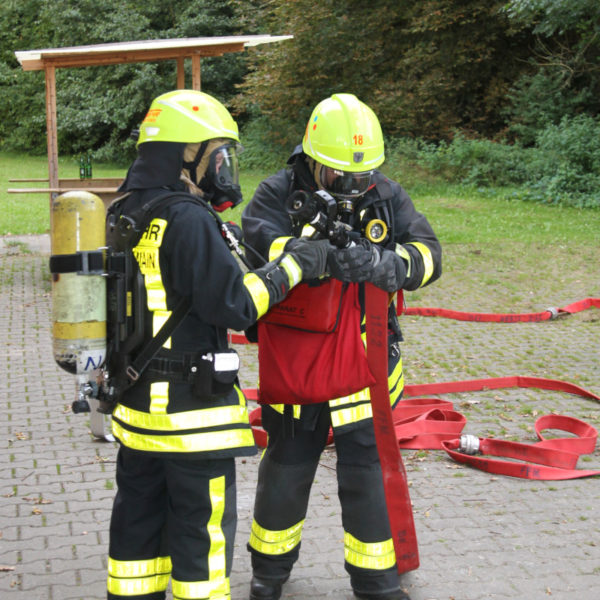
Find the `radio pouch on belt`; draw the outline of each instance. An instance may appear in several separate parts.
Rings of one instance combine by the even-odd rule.
[[[200,353],[196,358],[192,367],[193,377],[193,392],[195,396],[201,398],[219,396],[224,395],[233,389],[234,384],[237,380],[239,369],[239,357],[236,351],[231,349],[227,349],[219,352]]]
[[[358,297],[358,284],[342,285],[334,279],[330,289],[324,284],[323,289],[306,287],[302,292],[305,303],[307,316],[301,320],[308,329],[299,328],[298,318],[287,319],[291,325],[276,324],[266,315],[258,322],[258,342],[259,376],[258,403],[263,404],[306,404],[322,402],[351,394],[371,385],[374,381],[368,366],[360,329],[361,312]],[[319,323],[318,316],[326,316]],[[322,299],[328,296],[328,305]],[[308,313],[315,313],[314,317],[308,317]],[[312,300],[310,292],[315,292]]]

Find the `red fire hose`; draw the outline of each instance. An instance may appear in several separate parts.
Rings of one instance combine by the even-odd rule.
[[[512,387],[537,388],[576,394],[600,402],[600,397],[579,386],[559,380],[522,376],[514,376],[405,386],[403,398],[392,412],[387,384],[387,294],[370,284],[366,286],[365,301],[368,363],[376,382],[370,389],[375,433],[382,470],[386,500],[399,572],[405,572],[419,567],[418,548],[406,476],[399,448],[442,449],[456,461],[492,473],[537,480],[561,480],[600,475],[600,471],[575,468],[580,455],[594,452],[598,434],[594,427],[578,419],[563,415],[547,415],[539,418],[534,425],[540,442],[531,444],[461,435],[467,419],[453,409],[452,403],[443,400],[413,397],[422,394],[440,394]],[[600,308],[600,298],[588,298],[561,308],[550,308],[542,312],[514,314],[475,313],[435,308],[398,308],[399,312],[409,315],[436,316],[467,321],[512,323],[550,320],[594,307]],[[260,426],[260,407],[251,412],[250,420],[257,445],[266,447],[267,434]],[[576,437],[545,439],[541,432],[547,429],[566,431]],[[245,336],[230,334],[231,343],[247,343]],[[249,399],[257,399],[257,389],[247,389],[243,391]],[[332,433],[327,443],[332,442]]]
[[[560,308],[552,307],[540,312],[530,313],[485,313],[458,311],[441,308],[429,307],[403,307],[401,302],[398,303],[397,309],[399,314],[438,317],[464,321],[489,322],[514,323],[515,322],[533,322],[551,320],[579,312],[592,307],[600,308],[600,298],[587,298]]]
[[[376,443],[381,465],[386,503],[396,558],[398,572],[402,573],[419,568],[418,546],[407,479],[397,440],[390,401],[388,379],[388,293],[367,282],[365,289],[366,344],[369,369],[376,380],[370,388],[371,402]]]
[[[466,421],[463,416],[453,410],[450,402],[437,399],[414,398],[421,395],[465,392],[515,387],[544,389],[574,394],[600,402],[600,397],[579,386],[565,381],[527,376],[504,377],[435,383],[406,385],[402,400],[393,411],[395,434],[400,448],[425,449],[444,449],[454,460],[488,471],[518,477],[560,479],[597,475],[598,472],[557,466],[561,459],[557,453],[557,464],[546,465],[543,469],[535,466],[521,465],[507,468],[501,461],[487,459],[465,453],[477,445],[473,440],[465,441],[461,451],[460,436]],[[600,298],[587,298],[559,308],[552,308],[536,313],[475,313],[437,308],[407,307],[402,312],[407,315],[436,316],[463,320],[511,323],[548,320],[582,311],[592,307],[600,308]],[[536,462],[527,455],[536,456],[536,450],[527,451],[510,445],[518,442],[505,442],[498,440],[481,440],[477,452],[510,458],[509,453],[519,453],[522,461]],[[593,452],[597,436],[593,427],[583,424],[590,429],[584,437],[587,451],[578,453],[573,450],[577,438],[560,438],[560,443],[556,440],[543,441],[531,446],[544,446],[561,450],[566,443],[568,451],[577,454]],[[250,418],[256,442],[260,446],[266,446],[266,433],[260,426],[260,407],[252,411]],[[550,415],[544,419],[559,417],[557,428],[576,433],[568,428],[570,416]],[[248,343],[244,335],[230,335],[231,343]],[[243,391],[249,399],[257,399],[257,389],[247,389]],[[554,456],[545,452],[545,458]]]

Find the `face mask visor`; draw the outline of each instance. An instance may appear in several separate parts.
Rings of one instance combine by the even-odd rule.
[[[324,189],[334,196],[340,198],[356,198],[361,196],[366,193],[371,183],[372,171],[360,172],[349,172],[322,165],[320,175],[320,179]]]
[[[242,202],[241,189],[239,185],[239,168],[238,155],[243,151],[243,147],[239,144],[228,143],[218,147],[211,152],[207,173],[207,177],[213,189],[210,195],[210,201],[214,208],[220,212],[226,209],[236,206]]]

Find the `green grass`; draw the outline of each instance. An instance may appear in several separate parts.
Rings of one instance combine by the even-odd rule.
[[[429,181],[425,173],[418,179],[411,177],[412,186],[406,186],[418,209],[426,215],[443,244],[506,244],[577,245],[597,247],[600,228],[600,211],[545,205],[510,199],[514,190],[484,190]],[[12,187],[44,187],[45,184],[9,183],[10,178],[47,177],[47,158],[7,153],[0,153],[0,180],[4,184],[0,189],[0,235],[40,234],[49,231],[49,197],[45,194],[7,194],[6,189]],[[242,172],[241,183],[244,199],[249,200],[257,186],[271,172],[256,170]],[[113,165],[94,163],[94,176],[124,177],[126,170]],[[59,171],[61,177],[78,177],[78,162],[72,158],[60,158]],[[222,214],[225,219],[239,222],[242,206]],[[394,172],[394,165],[389,165],[390,171]]]
[[[598,233],[600,229],[600,210],[580,209],[555,205],[546,205],[511,199],[512,190],[478,190],[462,186],[440,185],[427,189],[426,185],[420,184],[413,190],[407,190],[412,197],[418,210],[425,214],[442,242],[460,244],[507,243],[530,244],[534,243],[558,245],[577,243],[598,245]]]
[[[40,234],[49,232],[50,223],[49,216],[49,195],[44,193],[8,193],[7,189],[12,188],[47,187],[47,182],[11,182],[9,179],[47,178],[48,174],[47,160],[45,156],[32,157],[13,153],[0,152],[0,235]],[[250,199],[260,181],[270,174],[266,172],[246,171],[240,180],[244,199]],[[95,163],[93,163],[93,177],[124,177],[128,169],[108,164]],[[59,174],[61,178],[77,178],[79,174],[79,164],[74,158],[59,158]],[[224,219],[239,222],[243,205],[223,214]]]
[[[25,194],[21,193],[9,193],[5,190],[11,188],[43,188],[48,186],[48,182],[11,182],[10,179],[47,178],[48,174],[47,158],[43,156],[32,157],[22,154],[0,152],[0,235],[16,235],[45,233],[49,231],[49,195],[44,193]],[[67,157],[59,158],[59,174],[61,178],[79,178],[79,165],[75,159]],[[113,165],[98,164],[93,163],[93,177],[119,177],[125,175],[126,170]]]

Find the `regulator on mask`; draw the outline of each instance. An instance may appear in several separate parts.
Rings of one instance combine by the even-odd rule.
[[[338,220],[338,204],[333,196],[324,190],[318,190],[311,194],[302,190],[295,190],[286,201],[286,209],[291,218],[301,224],[309,224],[325,237],[329,239],[332,244],[340,248],[345,248],[353,243],[353,236],[358,239],[356,232],[352,232],[348,225]]]
[[[329,239],[332,244],[340,248],[344,248],[359,240],[362,234],[370,243],[381,244],[388,240],[388,225],[381,219],[369,219],[361,225],[360,231],[353,230],[348,223],[347,218],[355,211],[351,200],[345,205],[325,190],[317,190],[311,194],[303,190],[295,190],[286,201],[286,210],[292,220],[301,225],[308,224],[324,236]]]

